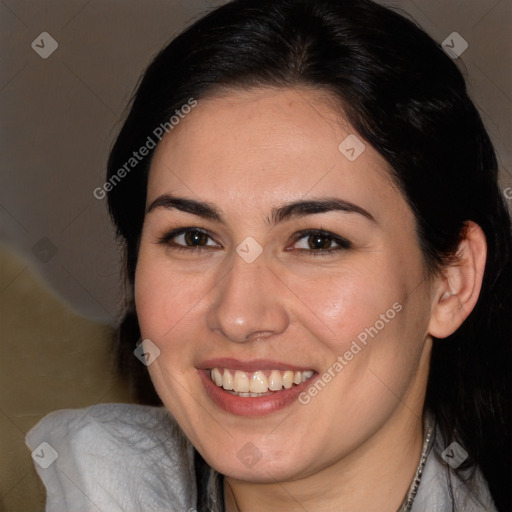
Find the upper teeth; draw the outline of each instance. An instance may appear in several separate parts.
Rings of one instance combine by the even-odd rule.
[[[270,391],[280,391],[283,387],[287,389],[299,384],[310,378],[315,373],[312,371],[298,371],[294,372],[289,370],[285,371],[274,370],[268,371],[245,372],[236,370],[213,368],[210,373],[211,380],[216,383],[217,386],[222,387],[226,390],[238,393],[266,393]]]

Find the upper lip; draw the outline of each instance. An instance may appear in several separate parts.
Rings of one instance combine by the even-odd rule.
[[[197,366],[198,369],[205,370],[209,370],[213,368],[223,368],[248,372],[255,372],[259,370],[280,370],[284,371],[288,370],[297,371],[305,371],[312,370],[311,366],[299,366],[273,360],[265,359],[239,360],[232,358],[212,358],[204,361]]]

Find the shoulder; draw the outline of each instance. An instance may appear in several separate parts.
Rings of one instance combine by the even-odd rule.
[[[486,481],[479,468],[474,466],[464,471],[456,471],[458,467],[464,460],[467,454],[461,446],[456,443],[449,444],[445,443],[440,430],[436,427],[434,442],[425,465],[418,490],[411,512],[442,512],[449,510],[456,512],[497,512],[495,507]]]
[[[196,495],[192,447],[175,421],[165,408],[126,404],[101,404],[82,409],[66,409],[53,412],[44,417],[26,436],[26,443],[32,452],[35,467],[47,490],[47,511],[55,512],[72,510],[78,512],[103,510],[116,511],[136,511],[187,510],[195,505]]]

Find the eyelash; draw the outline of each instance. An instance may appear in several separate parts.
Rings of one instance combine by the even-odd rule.
[[[325,249],[293,249],[289,251],[297,251],[315,256],[332,256],[338,251],[350,249],[352,246],[351,242],[330,232],[320,229],[309,229],[300,231],[293,235],[293,245],[303,238],[311,236],[320,236],[329,238],[331,242],[338,244],[338,246]],[[172,250],[194,252],[202,252],[205,248],[213,246],[186,246],[172,243],[172,239],[189,232],[198,232],[207,235],[210,239],[214,241],[212,233],[205,229],[194,227],[187,227],[172,230],[159,238],[158,243],[164,245],[168,245]]]

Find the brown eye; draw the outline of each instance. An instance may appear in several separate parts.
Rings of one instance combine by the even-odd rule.
[[[205,233],[201,231],[197,231],[189,230],[184,235],[184,240],[187,246],[203,246],[207,245],[208,240],[209,236]]]
[[[316,234],[314,235],[310,235],[307,240],[309,248],[313,250],[323,250],[331,248],[332,241],[332,237],[326,235],[320,234]]]
[[[333,254],[339,251],[350,249],[352,245],[348,240],[332,233],[321,230],[305,230],[296,234],[295,237],[294,249],[310,255],[318,256]]]
[[[204,230],[196,228],[178,228],[180,229],[173,230],[161,237],[158,241],[161,244],[165,245],[169,248],[177,250],[187,250],[191,251],[198,250],[198,251],[216,248],[221,248],[213,239],[211,234]]]

